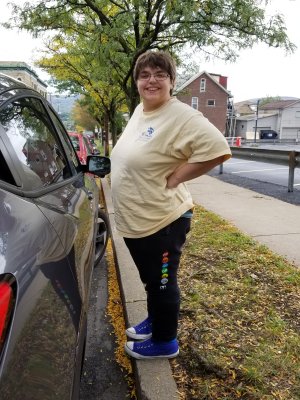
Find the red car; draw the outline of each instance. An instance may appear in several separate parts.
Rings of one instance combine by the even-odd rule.
[[[77,132],[68,132],[69,135],[75,150],[76,150],[78,156],[81,164],[86,165],[87,156],[94,154],[93,149],[87,138],[81,134]]]

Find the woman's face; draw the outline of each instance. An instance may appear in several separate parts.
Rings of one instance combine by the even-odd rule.
[[[169,75],[163,70],[158,67],[154,68],[148,67],[144,67],[140,72],[137,81],[137,85],[138,91],[140,95],[143,100],[144,111],[152,111],[158,108],[168,101],[171,98],[170,91],[173,87],[173,83],[171,83]]]

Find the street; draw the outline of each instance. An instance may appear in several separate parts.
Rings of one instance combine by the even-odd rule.
[[[238,175],[239,176],[271,183],[287,187],[288,185],[288,176],[289,170],[288,166],[280,165],[276,165],[272,163],[254,161],[250,160],[245,160],[238,158],[234,157],[228,161],[224,165],[224,172]],[[294,184],[294,190],[300,190],[300,169],[296,167],[295,171]]]
[[[219,174],[219,167],[215,168],[208,174],[222,181],[255,191],[256,192],[265,195],[270,196],[288,203],[296,205],[300,205],[300,172],[299,168],[295,168],[294,191],[292,192],[288,192],[288,167],[264,162],[260,162],[249,160],[242,160],[234,157],[226,162],[223,167],[223,174]]]

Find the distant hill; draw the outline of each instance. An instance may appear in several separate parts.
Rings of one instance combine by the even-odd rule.
[[[254,98],[250,99],[234,103],[235,105],[250,104],[256,104],[259,99],[260,98]],[[289,100],[299,100],[299,98],[286,96],[273,96],[275,97],[279,99],[280,100],[284,100],[282,101]]]
[[[51,94],[49,98],[50,103],[52,104],[55,110],[59,113],[70,113],[75,101],[79,99],[80,95],[75,96],[75,95],[70,96],[56,95]]]
[[[76,100],[78,100],[80,96],[78,95],[65,96],[63,95],[55,95],[51,94],[48,99],[52,105],[55,110],[58,114],[62,120],[66,127],[66,128],[70,130],[74,128],[74,122],[72,119],[71,115],[71,111]]]

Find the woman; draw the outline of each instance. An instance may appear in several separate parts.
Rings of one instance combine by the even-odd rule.
[[[176,74],[175,63],[168,53],[149,51],[139,56],[134,69],[134,77],[142,102],[136,108],[121,137],[114,148],[111,155],[112,167],[111,180],[117,230],[122,235],[136,265],[147,292],[148,317],[137,325],[126,330],[127,336],[133,339],[142,339],[142,341],[130,341],[125,344],[125,351],[134,358],[141,359],[165,357],[170,358],[177,356],[179,349],[177,339],[177,331],[180,297],[177,281],[177,274],[182,248],[189,230],[192,214],[193,202],[190,194],[184,182],[204,174],[230,157],[230,149],[222,134],[198,111],[172,97]]]

